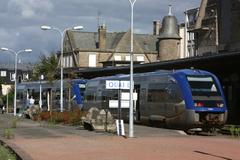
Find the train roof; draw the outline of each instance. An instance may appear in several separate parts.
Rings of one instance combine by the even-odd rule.
[[[20,83],[17,85],[17,89],[23,89],[30,88],[28,89],[33,88],[39,87],[40,83],[40,81],[31,81],[29,82],[24,82]],[[52,82],[48,81],[41,81],[41,84],[43,88],[61,88],[59,87],[61,82],[60,80],[56,80]],[[65,79],[63,82],[64,84],[69,83],[67,84],[72,83],[72,84],[76,83],[74,84],[79,83],[85,83],[88,81],[84,79]]]
[[[194,69],[181,69],[179,70],[158,70],[151,72],[141,73],[137,73],[133,75],[136,77],[140,77],[154,75],[162,75],[160,76],[168,75],[177,74],[194,75],[204,75],[209,74],[207,75],[211,74],[210,72],[202,70]],[[113,76],[99,77],[92,79],[93,81],[110,79],[115,79],[128,78],[129,76],[129,74],[118,74]]]

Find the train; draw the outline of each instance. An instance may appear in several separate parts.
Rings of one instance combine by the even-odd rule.
[[[51,82],[47,81],[40,81],[24,82],[17,84],[17,102],[18,110],[25,110],[27,107],[27,100],[32,96],[35,100],[35,104],[39,106],[40,94],[40,87],[41,85],[42,106],[42,110],[45,111],[49,111],[50,109],[55,111],[59,111],[60,109],[60,80],[56,80]],[[67,79],[63,81],[63,102],[64,110],[71,110],[75,108],[82,108],[85,88],[87,81],[86,79]]]
[[[179,70],[159,70],[152,72],[133,74],[134,84],[134,92],[136,92],[137,100],[134,101],[134,121],[139,123],[156,124],[169,128],[181,129],[182,130],[198,129],[209,130],[212,128],[221,128],[226,123],[228,110],[227,109],[227,105],[221,85],[217,77],[213,74],[207,71],[194,69],[183,69]],[[88,110],[93,107],[108,110],[115,118],[119,118],[119,109],[111,106],[110,101],[115,100],[119,100],[120,94],[119,90],[113,89],[106,89],[106,81],[128,81],[130,77],[127,73],[126,74],[111,76],[104,77],[100,77],[92,79],[87,82],[84,95],[83,110]],[[123,120],[128,121],[129,117],[129,107],[130,106],[121,107],[121,115]],[[129,89],[122,89],[121,92],[125,93],[129,92]],[[126,104],[121,101],[120,104]]]

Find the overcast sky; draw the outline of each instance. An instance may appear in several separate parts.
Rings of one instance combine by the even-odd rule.
[[[20,55],[22,63],[35,62],[38,60],[40,54],[44,54],[46,55],[51,52],[59,50],[60,46],[60,35],[53,31],[42,31],[40,28],[41,25],[48,25],[57,27],[61,29],[73,26],[80,25],[84,26],[84,31],[96,32],[98,21],[98,15],[100,15],[100,22],[105,22],[108,31],[113,32],[126,31],[130,26],[130,4],[128,0],[0,0],[0,47],[6,47],[11,48],[17,51],[26,48],[30,48],[34,51],[31,53],[24,53]],[[137,0],[134,7],[134,28],[136,33],[147,33],[152,34],[152,20],[162,20],[163,16],[168,15],[168,6],[171,2],[173,6],[173,13],[177,17],[179,22],[183,22],[184,18],[183,12],[187,9],[199,7],[200,3],[200,0]],[[13,63],[14,58],[11,54],[4,52],[0,52],[0,63]]]

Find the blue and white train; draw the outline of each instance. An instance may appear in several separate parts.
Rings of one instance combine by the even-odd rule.
[[[153,72],[134,74],[134,89],[137,93],[138,100],[134,102],[134,117],[137,122],[148,122],[156,124],[161,124],[170,128],[176,128],[186,130],[196,128],[201,128],[206,129],[222,127],[226,122],[228,110],[221,85],[217,77],[213,74],[207,71],[191,69],[184,69],[182,70],[175,70],[171,71],[161,70]],[[129,75],[115,75],[117,76],[102,77],[96,78],[88,81],[85,92],[85,97],[83,105],[83,110],[87,110],[94,106],[103,109],[108,109],[117,119],[118,109],[109,108],[109,101],[119,99],[118,90],[112,90],[106,89],[106,80],[129,80]],[[126,120],[128,120],[129,114],[129,108],[122,108],[122,117]],[[121,92],[129,92],[124,90]]]
[[[45,110],[51,110],[49,109],[56,110],[56,111],[60,109],[60,80],[57,80],[52,82],[46,81],[41,81],[24,82],[17,85],[17,98],[18,108],[24,110],[27,106],[27,100],[32,96],[35,100],[35,104],[39,104],[40,96],[40,87],[41,85],[42,101],[42,109]],[[83,103],[83,97],[87,80],[83,79],[76,79],[72,80],[64,80],[63,91],[63,102],[64,110],[67,110],[75,108],[81,108]]]

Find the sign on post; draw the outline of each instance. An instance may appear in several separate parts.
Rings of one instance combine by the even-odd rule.
[[[109,108],[118,108],[119,106],[119,100],[109,100]],[[121,100],[121,108],[129,108],[129,101],[127,100],[128,101],[124,100]]]
[[[124,127],[124,123],[122,119],[121,118],[121,108],[129,108],[129,98],[126,96],[129,96],[129,93],[122,94],[121,90],[128,89],[129,91],[130,87],[130,81],[126,81],[110,80],[106,80],[106,89],[117,89],[119,95],[118,100],[109,100],[109,108],[118,108],[118,120],[116,120],[117,132],[118,135],[120,136],[124,136],[125,134]],[[123,95],[123,99],[122,97]]]
[[[106,80],[106,89],[130,89],[130,81],[125,81],[111,80]]]

